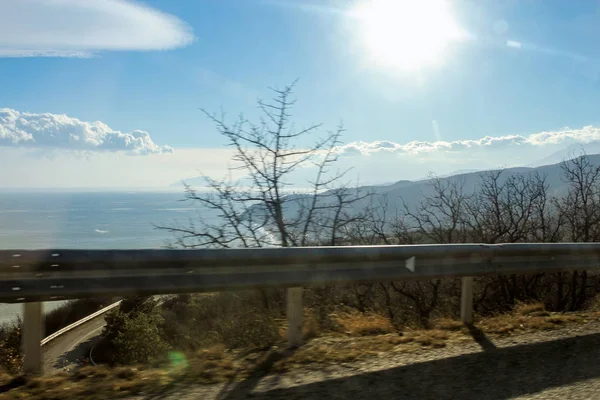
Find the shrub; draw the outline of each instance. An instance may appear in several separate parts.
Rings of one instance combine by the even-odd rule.
[[[0,367],[6,372],[13,374],[18,372],[22,365],[21,339],[22,325],[21,320],[19,319],[11,323],[7,323],[0,325]]]
[[[107,346],[111,353],[108,359],[111,363],[124,364],[146,363],[166,355],[167,347],[161,336],[160,331],[163,321],[156,300],[150,297],[134,297],[123,300],[119,309],[110,311],[105,317],[106,323],[104,334]]]
[[[114,350],[114,362],[120,364],[127,364],[148,363],[166,355],[166,347],[160,336],[158,325],[160,321],[157,314],[150,314],[140,313],[129,315],[119,312],[124,318],[113,319],[122,323],[119,327],[112,342]]]
[[[202,347],[218,344],[223,344],[229,348],[256,347],[263,347],[274,343],[279,339],[278,326],[276,320],[277,312],[271,312],[261,306],[262,299],[253,292],[224,293],[174,296],[164,302],[162,314],[164,318],[164,322],[162,326],[162,335],[165,341],[169,343],[171,347],[180,350],[192,350]]]
[[[214,323],[214,327],[222,343],[229,348],[265,347],[276,343],[279,339],[278,326],[274,319],[270,316],[257,310],[250,309],[229,315],[224,315]]]

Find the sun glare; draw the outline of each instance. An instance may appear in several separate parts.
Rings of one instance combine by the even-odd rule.
[[[357,33],[369,56],[370,63],[378,66],[389,67],[406,71],[415,71],[441,63],[444,59],[448,49],[453,42],[464,38],[466,34],[458,25],[452,15],[449,2],[443,0],[362,0],[350,13],[360,22]]]

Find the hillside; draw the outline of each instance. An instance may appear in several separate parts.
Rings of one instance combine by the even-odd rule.
[[[433,194],[433,190],[430,178],[417,181],[410,181],[402,180],[390,185],[375,185],[363,186],[358,189],[361,193],[373,193],[370,197],[354,203],[348,213],[358,213],[370,204],[379,204],[379,200],[385,197],[388,203],[389,210],[401,209],[405,203],[412,210],[422,201],[424,197]],[[499,180],[501,185],[511,176],[517,174],[532,175],[537,173],[546,177],[549,195],[560,195],[567,187],[561,176],[561,162],[537,167],[524,167],[510,168],[502,170]],[[480,187],[482,175],[494,171],[478,171],[438,178],[443,184],[455,181],[461,183],[465,194],[473,193]],[[289,216],[297,215],[302,204],[306,204],[312,196],[305,194],[294,194],[286,197],[285,213]],[[600,153],[587,156],[592,164],[600,166]],[[326,204],[327,200],[323,200],[322,205]]]
[[[378,206],[381,199],[386,198],[390,210],[401,209],[405,203],[410,209],[414,209],[422,201],[424,197],[433,194],[431,178],[413,181],[407,180],[400,180],[394,183],[385,185],[368,185],[359,187],[358,191],[365,194],[370,193],[369,197],[354,203],[351,209],[345,210],[351,214],[357,213],[369,206]],[[504,183],[510,176],[517,174],[531,175],[538,174],[545,176],[549,195],[558,195],[566,189],[567,185],[562,178],[561,164],[571,149],[565,150],[547,157],[548,160],[557,159],[562,161],[535,167],[521,167],[509,168],[502,170],[499,180],[500,184]],[[489,170],[487,171],[472,171],[437,177],[444,184],[455,182],[460,182],[466,195],[474,192],[480,187],[482,175],[500,170]],[[308,204],[312,195],[304,193],[286,195],[286,200],[283,212],[290,218],[298,214],[303,204]],[[591,154],[587,156],[592,164],[600,166],[600,154]],[[196,177],[184,181],[193,187],[204,182],[201,177]],[[333,197],[320,196],[319,205],[326,205],[330,201],[334,201]],[[182,185],[181,181],[170,186],[174,187]],[[261,207],[257,205],[251,208],[255,211]]]
[[[529,165],[529,167],[538,167],[552,164],[559,163],[565,160],[572,159],[574,155],[582,154],[582,150],[588,154],[592,155],[600,153],[600,141],[592,141],[586,144],[576,143],[572,144],[560,150],[555,152],[548,156]]]

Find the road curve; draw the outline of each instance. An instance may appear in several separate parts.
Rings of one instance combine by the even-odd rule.
[[[42,347],[43,353],[43,367],[45,372],[51,372],[61,370],[69,370],[80,362],[83,358],[87,357],[89,350],[95,341],[102,333],[105,323],[104,314],[99,316],[57,337]]]
[[[70,370],[80,364],[80,361],[89,356],[89,351],[93,345],[101,335],[104,327],[106,323],[104,318],[107,313],[103,313],[92,319],[58,336],[42,347],[43,357],[43,371],[50,372],[62,370]],[[161,304],[167,296],[161,295],[153,296],[157,301],[157,305]]]

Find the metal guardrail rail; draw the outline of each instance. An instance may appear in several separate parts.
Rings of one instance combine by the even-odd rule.
[[[41,301],[100,296],[124,296],[138,294],[147,295],[272,287],[288,287],[288,341],[290,346],[299,346],[302,340],[302,287],[323,284],[462,277],[461,319],[466,323],[472,322],[472,276],[592,269],[600,266],[600,243],[520,243],[494,245],[478,244],[322,247],[242,249],[156,250],[0,250],[0,302],[25,303],[24,322],[25,371],[35,373],[41,372],[41,353],[39,349],[41,334]]]
[[[600,261],[600,244],[588,243],[561,243],[557,244],[508,244],[492,245],[470,244],[387,246],[318,247],[294,248],[174,250],[0,250],[0,302],[25,302],[101,296],[124,296],[134,294],[161,294],[266,287],[291,287],[323,284],[412,279],[423,279],[560,270],[596,268]]]

